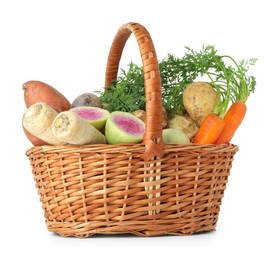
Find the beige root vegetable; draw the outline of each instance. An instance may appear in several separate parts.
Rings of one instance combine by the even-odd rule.
[[[52,132],[52,123],[54,119],[57,115],[57,112],[50,106],[43,102],[39,102],[29,106],[29,107],[26,111],[23,116],[22,122],[25,129],[31,133],[33,135],[48,143],[48,144],[57,145],[61,145],[65,143],[55,137],[54,136]]]
[[[138,109],[134,111],[133,112],[132,114],[136,116],[136,117],[140,119],[145,123],[146,117],[146,112],[145,111],[141,109]]]
[[[168,121],[168,128],[173,128],[182,130],[188,137],[191,140],[195,135],[198,130],[198,128],[192,118],[186,112],[186,114],[182,116],[180,115],[176,115]]]
[[[133,111],[133,113],[136,117],[140,119],[145,123],[146,119],[146,113],[145,111],[141,109],[136,109],[138,110]],[[163,129],[167,127],[167,112],[165,108],[163,106],[162,109],[162,127]]]
[[[186,110],[199,127],[206,116],[214,111],[217,102],[218,96],[217,92],[216,92],[210,84],[206,82],[194,82],[188,85],[187,85],[183,92],[183,104]]]
[[[162,108],[162,127],[163,129],[167,127],[168,119],[167,112],[165,108],[163,106]]]
[[[72,144],[78,145],[93,144],[105,144],[106,140],[105,136],[93,126],[80,117],[76,115],[76,113],[72,111],[65,111],[58,114],[54,120],[52,126],[52,131],[55,137],[67,143]]]

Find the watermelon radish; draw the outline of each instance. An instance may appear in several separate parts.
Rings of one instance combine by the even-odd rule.
[[[107,140],[108,143],[111,144],[134,143],[138,143],[142,141],[145,129],[145,124],[139,119],[134,115],[130,113],[117,111],[114,111],[108,116],[105,128],[105,133]]]
[[[181,129],[171,128],[166,128],[168,129],[163,129],[163,141],[164,143],[177,144],[189,144],[190,142],[189,138]]]
[[[82,106],[84,107],[78,107],[70,109],[75,112],[78,116],[84,119],[96,128],[101,131],[104,127],[108,117],[109,113],[109,111],[99,108],[95,107]]]

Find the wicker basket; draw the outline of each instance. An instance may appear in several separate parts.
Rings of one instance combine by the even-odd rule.
[[[147,30],[138,23],[129,23],[120,27],[115,37],[109,54],[106,75],[106,86],[116,79],[119,63],[124,46],[131,33],[135,35],[141,54],[145,79],[146,105],[146,129],[143,143],[124,145],[49,146],[33,147],[26,152],[31,164],[32,170],[42,205],[48,230],[66,236],[86,237],[96,234],[130,233],[140,236],[151,236],[168,234],[185,235],[205,231],[210,231],[215,229],[222,200],[232,165],[233,158],[238,149],[236,145],[178,145],[162,144],[162,113],[161,86],[158,62],[152,40]]]

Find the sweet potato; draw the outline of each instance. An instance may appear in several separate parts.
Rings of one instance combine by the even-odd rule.
[[[32,80],[27,82],[23,84],[24,96],[24,100],[27,108],[32,105],[39,102],[43,102],[47,104],[52,107],[55,111],[59,113],[59,112],[68,110],[72,107],[70,103],[64,95],[63,95],[57,90],[51,86],[43,82],[39,81]]]
[[[49,144],[37,137],[31,134],[30,132],[25,129],[23,125],[22,125],[24,133],[29,141],[35,146],[49,145]]]
[[[55,110],[59,113],[59,112],[67,110],[69,110],[71,106],[70,102],[67,100],[65,96],[61,94],[61,93],[51,86],[43,82],[39,81],[32,80],[27,82],[22,85],[24,92],[24,98],[25,104],[27,108],[34,104],[38,102],[44,102],[49,105]],[[33,145],[37,146],[42,145],[48,144],[44,141],[33,135],[27,130],[26,130],[23,125],[23,129],[26,136]]]

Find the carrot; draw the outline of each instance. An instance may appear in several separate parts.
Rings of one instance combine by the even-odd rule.
[[[220,117],[212,113],[206,116],[201,125],[197,133],[194,138],[194,143],[201,144],[214,144],[220,135],[224,127],[224,120]]]
[[[245,116],[247,108],[245,103],[240,101],[236,101],[238,102],[233,103],[225,114],[224,119],[225,124],[224,128],[222,132],[216,141],[215,144],[229,143],[234,135]]]
[[[211,80],[211,84],[215,87],[219,96],[213,113],[216,123],[212,118],[212,123],[209,119],[204,121],[194,139],[194,142],[201,144],[208,144],[206,143],[216,144],[229,143],[243,119],[247,109],[245,103],[250,95],[254,90],[256,82],[254,77],[247,77],[245,74],[250,66],[255,63],[256,59],[246,61],[242,60],[238,65],[232,57],[226,55],[220,56],[221,60],[225,58],[229,59],[235,66],[235,68],[232,67],[226,68],[223,62],[218,62],[218,65],[224,74],[218,79],[220,81],[214,82],[211,72],[207,72],[208,76]],[[229,108],[230,101],[232,105]],[[212,130],[212,133],[208,132]]]

